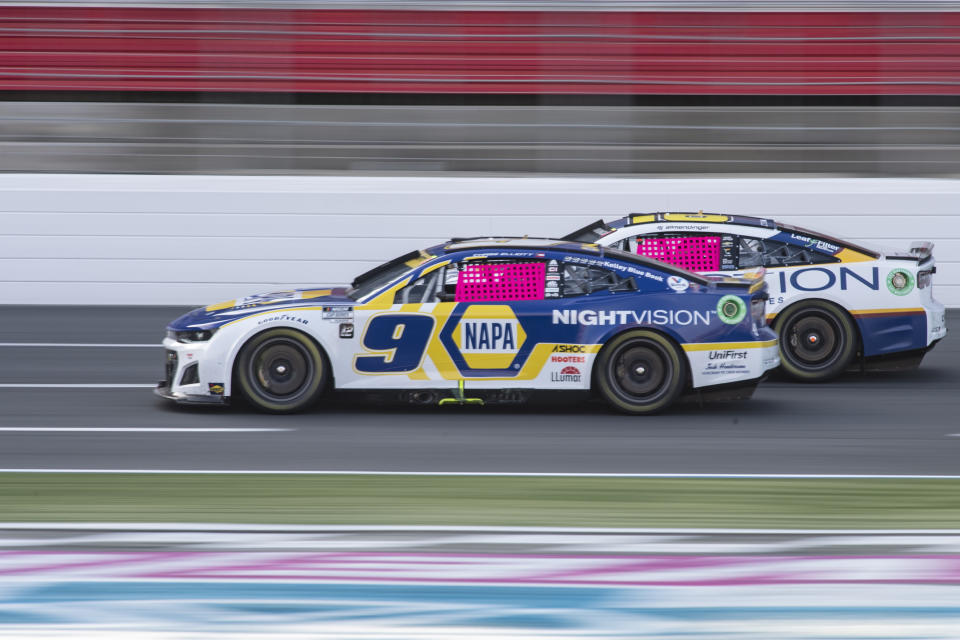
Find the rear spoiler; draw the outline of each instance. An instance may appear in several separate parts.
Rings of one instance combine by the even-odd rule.
[[[562,237],[561,240],[574,242],[593,243],[598,239],[613,230],[601,219],[584,226]]]
[[[934,243],[927,241],[920,241],[911,243],[909,253],[913,256],[917,257],[919,261],[923,261],[927,259],[932,255],[932,251],[934,247]]]

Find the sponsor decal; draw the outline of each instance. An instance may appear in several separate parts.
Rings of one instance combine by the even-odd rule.
[[[518,349],[516,341],[516,321],[476,320],[461,321],[460,327],[461,335],[461,352],[468,353],[503,352],[507,351],[515,353]]]
[[[710,325],[712,311],[648,309],[639,312],[632,310],[607,310],[603,311],[585,310],[578,311],[572,310],[553,310],[552,319],[552,324],[574,324],[592,326],[635,324],[688,326],[689,325]]]
[[[553,382],[581,382],[581,375],[580,370],[573,366],[566,366],[559,372],[552,372],[550,379]]]
[[[549,361],[556,363],[586,363],[586,356],[568,355],[552,355]]]
[[[257,324],[262,325],[267,324],[272,322],[283,321],[293,322],[305,325],[309,324],[308,320],[302,317],[285,314],[278,314],[280,315],[271,316],[260,319]]]
[[[213,395],[222,395],[224,392],[224,383],[212,383],[212,382],[208,384],[209,393]]]
[[[825,241],[794,233],[790,233],[789,237],[793,240],[804,244],[806,248],[813,248],[823,252],[834,254],[840,251],[840,246]]]
[[[586,353],[586,345],[564,345],[555,345],[552,350],[553,353]]]
[[[708,355],[708,360],[735,360],[746,359],[748,355],[748,350],[734,350],[730,349],[728,350],[718,350],[710,351]]]
[[[746,317],[747,309],[746,305],[740,297],[733,295],[725,295],[718,300],[717,309],[717,316],[724,323],[733,325],[739,323]]]
[[[733,361],[724,361],[722,362],[708,362],[702,374],[709,375],[738,373],[746,373],[749,369],[746,364]]]
[[[665,280],[662,275],[640,269],[633,265],[623,264],[609,260],[578,256],[564,256],[563,261],[566,263],[596,266],[616,271],[628,273],[635,276],[651,279],[661,283]]]
[[[351,323],[344,323],[339,325],[339,337],[347,339],[354,337],[354,325]]]
[[[519,321],[511,308],[506,305],[473,305],[465,311],[453,332],[452,338],[454,343],[469,367],[473,369],[506,369],[510,367],[525,341],[526,335]]]
[[[335,321],[344,320],[353,320],[353,307],[331,307],[323,307],[322,312],[322,316],[324,320],[331,320]]]
[[[913,289],[915,285],[915,280],[913,275],[908,271],[900,269],[894,269],[887,275],[886,282],[888,290],[895,295],[900,296],[909,294]]]
[[[842,266],[838,269],[823,267],[812,267],[793,270],[789,274],[785,271],[779,271],[778,276],[780,291],[785,292],[791,289],[807,292],[821,291],[838,287],[844,291],[851,289],[862,289],[879,290],[880,284],[879,271],[878,267],[872,267],[868,274],[859,273],[851,268]]]
[[[677,276],[669,276],[667,279],[667,284],[669,288],[675,291],[680,292],[686,291],[689,287],[689,282],[684,278]]]
[[[700,232],[708,230],[712,227],[708,225],[704,224],[661,224],[656,227],[658,231],[691,231]]]

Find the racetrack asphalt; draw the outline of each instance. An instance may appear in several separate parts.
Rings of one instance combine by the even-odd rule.
[[[378,404],[347,398],[296,416],[270,416],[244,408],[185,408],[156,399],[148,387],[43,388],[2,386],[16,384],[151,385],[162,377],[163,351],[158,347],[166,322],[185,310],[177,308],[39,307],[0,306],[0,469],[332,470],[466,472],[960,475],[960,311],[948,312],[949,334],[925,359],[919,370],[894,373],[850,374],[829,384],[805,385],[774,379],[763,383],[750,401],[684,405],[656,417],[629,417],[610,412],[603,405],[550,396],[522,406],[444,408]],[[122,347],[8,346],[12,343],[64,343],[158,345]]]

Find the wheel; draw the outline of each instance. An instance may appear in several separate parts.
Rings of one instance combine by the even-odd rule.
[[[613,407],[626,413],[637,414],[650,414],[660,411],[673,403],[683,391],[686,379],[686,359],[675,344],[663,335],[650,330],[635,330],[618,335],[605,345],[598,357],[594,370],[594,379],[601,396]]]
[[[856,352],[858,343],[856,327],[848,314],[836,305],[825,301],[807,301],[789,308],[777,319],[776,325],[779,341],[782,370],[793,379],[809,382],[820,382],[832,379],[845,371]]]
[[[256,335],[243,347],[237,360],[235,375],[243,394],[252,405],[261,410],[276,413],[289,413],[304,410],[316,402],[326,385],[328,369],[325,358],[314,342],[304,334],[293,329],[277,328]]]

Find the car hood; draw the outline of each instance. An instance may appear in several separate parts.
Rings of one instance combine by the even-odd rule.
[[[263,312],[305,306],[351,306],[355,304],[354,300],[346,295],[347,288],[334,288],[330,289],[305,289],[282,291],[250,296],[195,309],[171,322],[167,328],[171,330],[210,329],[218,327],[228,322]]]

